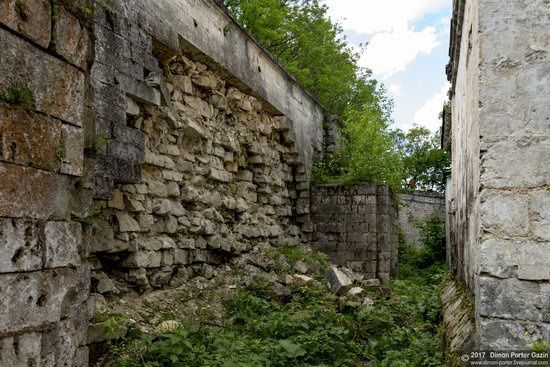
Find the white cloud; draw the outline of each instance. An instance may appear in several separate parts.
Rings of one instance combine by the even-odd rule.
[[[419,33],[407,28],[399,28],[389,32],[379,33],[373,36],[365,52],[363,53],[359,62],[361,66],[369,67],[375,74],[383,79],[387,79],[397,72],[403,71],[421,54],[427,55],[439,45],[436,28],[432,27],[426,27]]]
[[[348,29],[360,34],[367,34],[372,36],[367,47],[360,60],[360,65],[372,69],[376,77],[386,80],[397,72],[404,71],[421,54],[429,54],[439,45],[438,38],[438,33],[442,33],[446,30],[439,30],[434,27],[426,27],[419,31],[412,27],[413,23],[432,13],[437,12],[450,3],[451,0],[324,0],[329,9],[328,14],[333,20],[341,22],[344,29]]]
[[[421,108],[417,110],[415,114],[412,122],[429,128],[432,131],[436,131],[440,128],[441,124],[441,120],[439,119],[439,115],[443,108],[443,105],[446,100],[448,100],[447,93],[450,87],[450,83],[445,83],[439,92],[435,93]],[[411,122],[411,125],[406,127],[407,129],[413,126]]]
[[[406,27],[410,23],[420,19],[424,16],[438,11],[448,4],[450,0],[386,0],[382,1],[378,0],[324,0],[329,7],[329,14],[333,20],[341,22],[343,27],[347,29],[351,29],[359,33],[373,34],[379,32],[388,32],[400,28]]]
[[[403,93],[400,85],[393,83],[392,83],[387,86],[387,88],[388,92],[395,97],[403,96],[402,95]]]

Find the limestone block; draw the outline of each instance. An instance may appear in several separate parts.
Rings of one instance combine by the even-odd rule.
[[[210,171],[209,178],[216,181],[226,183],[230,182],[232,179],[232,174],[224,170],[216,169],[211,167]]]
[[[172,204],[170,200],[166,199],[155,199],[152,204],[152,209],[154,213],[160,215],[164,215],[168,214],[171,210],[172,208]]]
[[[109,200],[107,204],[109,208],[112,208],[120,210],[124,210],[125,208],[124,201],[124,197],[123,193],[119,190],[115,190],[113,198]]]
[[[56,221],[50,221],[45,224],[44,231],[45,253],[45,262],[44,266],[47,268],[68,267],[80,266],[81,262],[79,251],[82,240],[81,224],[76,222]]]
[[[334,266],[330,266],[328,270],[325,275],[325,279],[330,290],[334,293],[338,294],[343,288],[348,287],[353,284],[352,279],[347,275]]]
[[[192,254],[191,250],[183,249],[178,249],[174,250],[174,263],[180,265],[186,265],[191,263],[192,259]]]
[[[0,104],[0,134],[3,138],[2,151],[0,151],[0,160],[27,166],[28,165],[50,171],[55,172],[59,171],[75,175],[81,175],[83,163],[83,151],[84,145],[82,129],[62,124],[57,120],[45,117],[20,108],[11,108],[5,104]]]
[[[0,273],[9,273],[13,272],[38,270],[42,268],[43,264],[42,256],[44,243],[41,239],[42,225],[38,222],[24,220],[10,219],[0,219]]]
[[[0,3],[0,22],[15,31],[31,39],[42,47],[47,48],[50,42],[51,32],[51,3],[47,0],[5,0]]]
[[[84,74],[72,66],[34,47],[6,31],[0,29],[0,49],[4,50],[0,55],[0,89],[17,86],[23,84],[27,84],[32,93],[36,110],[74,125],[81,126],[83,120],[85,79]]]
[[[70,197],[69,190],[71,186],[69,177],[31,168],[8,164],[0,163],[0,203],[0,217],[25,217],[35,219],[61,219],[65,217],[68,210]]]
[[[529,204],[528,197],[524,195],[507,192],[484,192],[481,196],[480,212],[481,224],[482,229],[490,233],[498,233],[505,236],[524,236],[528,234],[529,226]]]
[[[516,242],[504,240],[488,239],[480,243],[480,254],[479,258],[480,264],[480,272],[501,278],[511,278],[516,274],[518,263],[518,246],[521,246],[521,242]]]
[[[537,283],[512,279],[498,279],[485,277],[481,276],[479,280],[479,289],[477,302],[480,316],[494,317],[519,320],[534,321],[540,321],[541,317],[541,306],[540,287]]]
[[[533,280],[539,281],[542,280],[550,280],[550,243],[535,242],[527,241],[518,242],[518,279]]]
[[[0,340],[0,366],[30,366],[39,365],[41,358],[40,352],[41,350],[41,333],[31,333],[5,338]]]
[[[193,90],[192,82],[190,77],[186,75],[173,75],[172,78],[172,83],[174,87],[175,88],[179,89],[183,92],[187,94],[192,94]]]
[[[77,285],[77,278],[75,269],[63,268],[37,272],[14,274],[4,274],[0,275],[0,311],[0,333],[15,332],[27,328],[39,327],[49,324],[59,322],[62,316],[64,303],[67,297],[72,297],[71,292]]]
[[[166,197],[167,195],[167,188],[165,184],[161,182],[155,181],[149,181],[148,184],[148,191],[151,195],[159,197]]]
[[[478,348],[482,349],[503,350],[531,350],[534,342],[537,341],[546,340],[550,334],[550,329],[547,324],[538,322],[530,323],[532,322],[507,320],[506,321],[488,318],[481,318],[476,331],[476,336],[479,340]]]
[[[56,21],[54,24],[53,33],[56,41],[55,48],[56,52],[61,55],[72,64],[85,70],[87,67],[87,60],[90,50],[90,37],[87,31],[82,26],[77,18],[66,10],[63,6],[56,6]]]
[[[210,105],[206,102],[199,98],[191,96],[184,96],[184,100],[187,106],[193,111],[197,114],[206,118],[208,118],[212,117],[212,106]]]
[[[531,203],[530,208],[532,215],[532,224],[533,237],[538,240],[550,241],[550,192],[546,191],[542,191],[538,192],[531,193]]]
[[[160,267],[162,257],[161,252],[153,251],[139,251],[131,254],[121,263],[122,266],[128,268],[153,268]]]
[[[550,168],[546,163],[550,157],[550,138],[536,137],[524,137],[520,138],[511,138],[504,140],[493,142],[487,142],[483,146],[487,151],[482,162],[482,168],[481,181],[482,185],[492,188],[523,187],[537,187],[550,184]]]
[[[129,215],[123,212],[121,213],[116,213],[116,216],[119,227],[119,231],[122,232],[138,232],[140,231],[140,227],[137,221]]]
[[[167,196],[172,197],[179,197],[180,193],[179,186],[176,182],[170,182],[166,184],[166,190]]]

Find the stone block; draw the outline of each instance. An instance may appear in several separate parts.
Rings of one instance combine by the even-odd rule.
[[[59,322],[63,314],[63,308],[71,305],[66,303],[76,291],[77,283],[76,270],[67,268],[16,274],[4,274],[0,275],[0,311],[0,334],[19,331],[28,328],[36,328]]]
[[[531,215],[531,225],[533,236],[536,240],[550,241],[550,192],[546,191],[542,191],[538,192],[531,193],[531,203],[530,207]]]
[[[45,48],[49,46],[51,35],[51,3],[47,0],[3,0],[0,4],[0,22],[20,34],[28,38]]]
[[[329,288],[332,292],[337,294],[343,290],[346,287],[352,286],[353,282],[346,273],[341,271],[334,266],[330,266],[325,275],[326,280]]]
[[[518,268],[518,279],[541,281],[542,280],[550,280],[550,243],[525,241],[519,242],[518,240],[518,256],[517,260]]]
[[[481,225],[482,229],[490,233],[497,233],[501,236],[509,236],[513,237],[526,236],[529,230],[529,201],[526,195],[519,194],[508,192],[484,192],[481,196],[480,211]]]
[[[6,273],[37,270],[41,269],[43,265],[43,242],[41,237],[42,229],[42,224],[35,221],[12,219],[2,219],[0,221],[0,273]]]
[[[550,327],[546,324],[538,322],[533,323],[524,321],[502,320],[487,318],[484,317],[479,320],[476,335],[479,341],[478,347],[481,350],[487,349],[496,350],[531,350],[535,341],[547,340],[550,335]]]
[[[162,257],[161,252],[157,251],[140,251],[135,253],[131,253],[127,258],[125,258],[121,264],[123,267],[130,268],[156,268],[160,267]]]
[[[79,20],[62,6],[56,6],[55,11],[57,18],[53,28],[53,33],[56,41],[55,48],[56,52],[62,56],[72,64],[86,71],[87,68],[87,61],[91,48],[90,41],[90,37],[86,29],[80,24]]]
[[[0,162],[0,202],[0,217],[23,217],[35,219],[62,219],[66,216],[69,206],[70,194],[69,190],[71,186],[69,178],[65,176],[35,169]]]
[[[479,255],[480,269],[480,273],[486,273],[492,276],[500,278],[510,278],[516,275],[518,263],[518,246],[520,243],[506,240],[488,239],[480,243],[480,257]]]
[[[84,141],[83,130],[72,126],[63,124],[58,120],[34,113],[21,108],[15,108],[6,104],[0,103],[0,136],[4,140],[0,147],[0,160],[11,162],[26,166],[30,166],[53,172],[58,172],[78,176],[82,174]]]
[[[0,366],[39,366],[41,359],[41,333],[29,333],[29,334],[7,337],[0,339]]]
[[[119,213],[116,213],[116,216],[119,227],[119,231],[122,232],[138,232],[140,231],[140,227],[137,221],[129,215],[123,212]]]
[[[486,187],[493,188],[512,188],[537,187],[550,184],[550,166],[544,163],[548,161],[550,148],[550,138],[536,136],[534,137],[508,138],[500,141],[483,143],[485,145],[481,147],[487,150],[482,161],[481,173],[481,184]]]
[[[84,106],[85,82],[84,74],[72,66],[34,47],[4,30],[0,30],[0,49],[4,50],[0,55],[0,90],[11,87],[21,86],[26,84],[32,93],[36,110],[74,125],[81,126],[83,119]]]
[[[74,267],[80,265],[81,261],[79,251],[82,241],[81,224],[76,222],[54,221],[50,221],[45,224],[44,231],[45,253],[45,262],[44,266],[47,268],[68,267]]]
[[[522,281],[515,279],[498,279],[481,276],[479,280],[477,307],[481,316],[530,321],[540,321],[541,317],[541,306],[540,287],[537,283],[526,281]]]

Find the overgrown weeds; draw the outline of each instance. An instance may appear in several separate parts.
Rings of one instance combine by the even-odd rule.
[[[119,366],[131,367],[190,366],[237,366],[241,367],[278,366],[360,366],[385,367],[430,367],[443,366],[443,344],[441,332],[441,310],[437,295],[437,285],[445,275],[445,266],[439,259],[437,246],[427,246],[422,251],[401,244],[406,254],[401,261],[398,277],[388,284],[389,292],[368,291],[366,295],[371,302],[342,298],[330,293],[323,282],[316,281],[306,284],[286,284],[292,294],[288,300],[281,301],[269,290],[273,283],[258,281],[240,289],[226,305],[226,319],[224,325],[183,326],[170,333],[140,338],[136,341],[125,341],[126,350],[116,349],[120,356]],[[272,255],[276,258],[283,255],[290,265],[300,261],[313,263],[316,255],[304,252],[294,245],[280,246]],[[436,224],[428,225],[428,220],[421,231],[427,240],[433,234],[441,233]],[[436,259],[431,264],[428,259]]]

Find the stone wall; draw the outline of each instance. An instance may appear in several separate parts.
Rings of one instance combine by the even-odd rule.
[[[3,1],[0,5],[0,122],[0,294],[0,366],[60,366],[64,365],[87,366],[86,329],[94,307],[88,302],[90,269],[83,259],[81,224],[71,220],[71,213],[78,213],[86,209],[76,193],[85,173],[84,144],[84,123],[90,114],[86,108],[91,38],[90,33],[84,28],[72,9],[45,0]]]
[[[550,111],[547,101],[549,89],[550,40],[548,35],[549,17],[539,15],[550,12],[549,3],[532,0],[501,2],[489,0],[456,1],[452,33],[451,60],[448,71],[452,84],[452,178],[450,248],[452,271],[465,281],[477,300],[475,310],[478,347],[488,349],[530,349],[533,341],[550,340],[550,271],[550,239],[548,222],[550,218],[550,169],[547,163],[550,158]]]
[[[311,244],[314,249],[326,253],[334,263],[362,273],[368,278],[378,278],[382,280],[386,280],[395,275],[397,263],[397,238],[398,230],[397,211],[392,192],[385,186],[370,184],[355,184],[351,185],[319,185],[311,189],[311,218],[314,230]]]
[[[445,199],[444,194],[432,192],[422,192],[418,191],[413,193],[403,193],[399,196],[402,203],[399,209],[399,225],[401,230],[402,230],[406,240],[410,243],[418,245],[420,240],[420,235],[418,229],[414,226],[417,222],[426,218],[434,212],[438,214],[442,221],[445,221]]]
[[[0,288],[3,296],[0,302],[0,365],[87,366],[88,360],[87,343],[96,341],[86,334],[98,292],[116,299],[117,286],[140,291],[177,285],[179,281],[198,275],[213,277],[215,266],[263,242],[301,242],[309,239],[309,177],[313,158],[323,150],[323,109],[259,44],[243,32],[216,1],[167,0],[159,3],[143,0],[123,1],[5,0],[0,6],[0,123]]]

